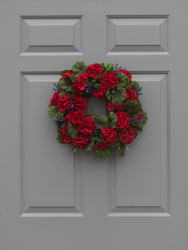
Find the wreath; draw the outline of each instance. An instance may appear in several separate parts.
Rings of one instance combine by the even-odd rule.
[[[55,86],[54,90],[55,92],[50,102],[48,113],[51,119],[55,120],[55,123],[57,127],[57,141],[62,144],[71,144],[70,150],[74,152],[81,149],[91,153],[94,150],[101,158],[110,155],[110,147],[118,146],[118,153],[120,157],[124,157],[124,148],[129,146],[136,137],[137,135],[136,129],[143,130],[143,125],[147,120],[147,113],[143,110],[140,102],[138,99],[142,89],[139,85],[137,81],[132,81],[132,76],[127,70],[112,64],[108,63],[106,67],[104,63],[95,63],[87,66],[83,61],[79,61],[74,64],[71,70],[65,70],[60,73],[62,77],[59,80],[57,84],[53,83]],[[87,98],[92,95],[100,99],[107,98],[109,114],[98,117],[88,106]]]

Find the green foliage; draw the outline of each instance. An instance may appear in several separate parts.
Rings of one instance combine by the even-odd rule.
[[[143,118],[142,119],[146,118],[145,119],[143,122],[144,125],[146,123],[148,118],[147,113],[146,111],[142,111],[142,116]]]
[[[105,140],[104,139],[99,137],[100,136],[93,136],[94,141],[98,141],[97,142],[101,143]]]
[[[84,114],[84,118],[86,118],[88,116],[92,117],[93,120],[96,120],[97,119],[97,115],[89,108],[86,108],[86,110]]]
[[[125,102],[124,107],[125,112],[127,112],[131,118],[132,115],[133,116],[138,116],[142,111],[142,107],[140,102],[135,100],[129,100]]]
[[[121,142],[117,141],[115,143],[110,146],[112,147],[119,146],[119,143]]]
[[[117,117],[114,112],[110,112],[110,114],[108,116],[108,122],[111,127],[114,128],[116,127],[117,119]]]
[[[73,75],[69,75],[69,77],[74,84],[75,79],[76,80],[78,79],[74,76]]]
[[[68,134],[69,134],[71,138],[76,138],[77,134],[78,134],[78,130],[77,126],[73,125],[71,121],[68,126]]]
[[[59,143],[63,144],[67,144],[61,139],[61,134],[58,134],[56,139]]]
[[[122,103],[126,98],[126,96],[125,89],[122,89],[114,93],[112,99],[112,103],[115,105],[121,105]]]
[[[132,81],[129,85],[129,86],[133,91],[137,91],[140,87],[137,81]]]
[[[94,141],[95,143],[94,137],[91,137],[90,139],[90,143],[89,144],[85,149],[86,152],[90,151],[90,149],[91,151],[94,145]]]
[[[52,105],[54,106],[49,106],[48,113],[50,117],[50,118],[54,120],[55,119],[62,118],[64,116],[64,112],[63,114],[59,109],[57,105]]]
[[[105,71],[106,73],[106,69],[107,69],[103,61],[101,64],[100,64],[103,69],[102,73],[104,74]]]
[[[61,127],[60,122],[56,121],[55,124],[57,127],[57,132],[60,133],[61,133]]]
[[[99,126],[101,130],[108,126],[109,125],[108,121],[108,117],[104,115],[101,115],[97,120],[96,119],[97,123]]]
[[[110,88],[108,88],[106,94],[106,98],[110,100],[112,103],[113,95],[115,94],[112,94]]]
[[[83,74],[86,68],[87,67],[83,61],[79,61],[77,62],[73,65],[72,70],[74,73],[77,78],[80,74]]]
[[[107,66],[105,74],[107,72],[111,72],[113,69],[114,65],[110,63],[107,64]]]
[[[81,149],[76,147],[75,147],[72,149],[71,150],[72,145],[70,148],[70,149],[72,153],[76,152],[76,151]]]
[[[72,81],[68,78],[62,78],[64,79],[60,79],[57,85],[59,89],[61,88],[63,90],[74,92]]]
[[[143,130],[143,122],[137,123],[139,124],[135,123],[134,124],[131,120],[131,127],[135,128],[141,131]]]
[[[121,72],[120,72],[118,73],[117,74],[117,75],[119,83],[117,85],[117,90],[120,90],[126,87],[128,87],[127,81],[126,80],[127,76]]]
[[[100,150],[96,149],[95,151],[97,155],[101,157],[105,157],[109,156],[111,152],[110,153],[110,148],[106,149],[108,150]]]
[[[119,141],[118,149],[118,153],[119,157],[124,158],[124,145],[125,147],[124,143],[120,142]]]

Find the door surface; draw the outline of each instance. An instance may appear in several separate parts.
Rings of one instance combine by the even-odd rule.
[[[134,250],[188,250],[188,197],[187,131],[187,82],[188,0],[160,0],[133,0],[129,1],[95,0],[52,0],[0,0],[0,29],[1,33],[0,54],[1,89],[0,108],[1,112],[0,135],[1,162],[0,171],[0,250],[6,250]],[[83,61],[87,64],[96,63],[118,63],[132,73],[134,80],[138,81],[143,90],[140,100],[149,117],[143,132],[139,133],[137,139],[131,144],[129,152],[125,152],[125,159],[119,158],[115,149],[107,159],[100,158],[94,153],[87,153],[79,151],[74,154],[69,151],[69,146],[59,144],[56,140],[56,126],[48,115],[48,105],[53,93],[53,82],[57,82],[61,70],[70,69],[76,61]],[[89,102],[90,107],[99,115],[106,114],[106,103],[93,98]]]

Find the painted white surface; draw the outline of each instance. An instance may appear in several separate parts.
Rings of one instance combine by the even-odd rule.
[[[133,0],[129,1],[89,1],[83,0],[57,1],[41,0],[37,1],[11,0],[7,1],[3,0],[0,10],[0,29],[1,33],[0,56],[1,88],[0,108],[1,114],[0,137],[0,250],[49,250],[53,249],[78,250],[94,250],[98,249],[111,250],[117,249],[140,250],[186,250],[188,245],[187,233],[188,229],[187,211],[188,207],[187,192],[188,188],[187,139],[187,72],[188,53],[187,46],[188,35],[186,31],[188,19],[187,14],[188,2],[184,0],[142,1]],[[56,126],[48,115],[48,105],[53,92],[53,82],[57,82],[61,70],[70,69],[77,60],[81,60],[88,64],[97,62],[118,63],[130,71],[143,88],[143,94],[140,98],[144,110],[148,112],[149,119],[144,128],[130,147],[130,151],[125,153],[125,159],[119,158],[115,149],[112,150],[112,155],[104,160],[93,153],[78,152],[74,155],[69,152],[69,146],[56,143]],[[106,101],[96,102],[96,98],[90,98],[89,105],[98,115],[106,113]]]

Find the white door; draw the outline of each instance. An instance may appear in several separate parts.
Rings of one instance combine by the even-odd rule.
[[[41,0],[37,1],[27,0],[1,0],[0,9],[0,73],[1,80],[0,103],[1,114],[0,133],[1,156],[0,177],[0,250],[7,250],[116,250],[186,250],[188,246],[188,203],[187,130],[187,77],[188,51],[187,46],[188,0],[148,0],[142,1],[81,0],[77,1]],[[125,153],[124,159],[118,157],[115,149],[109,158],[100,158],[96,155],[79,151],[74,154],[69,151],[69,146],[59,144],[56,140],[56,126],[48,115],[48,105],[53,93],[53,82],[57,82],[61,70],[70,69],[76,61],[83,61],[87,64],[96,63],[118,63],[132,73],[134,78],[143,88],[143,94],[140,99],[143,107],[147,112],[149,117],[144,129],[130,146],[130,151]],[[90,101],[90,107],[100,115],[106,112],[105,103]]]

